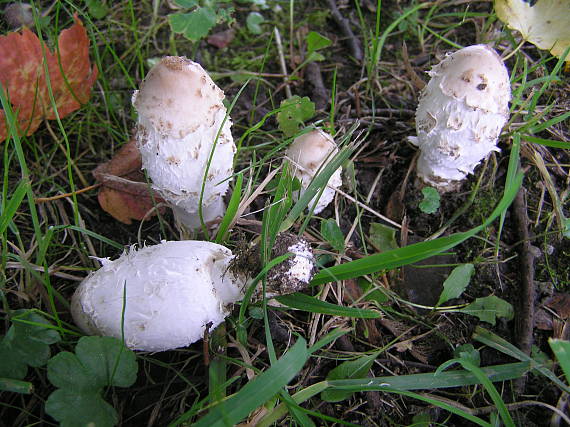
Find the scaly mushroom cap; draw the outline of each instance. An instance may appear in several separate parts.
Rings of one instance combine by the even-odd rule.
[[[428,183],[444,191],[450,190],[469,173],[492,151],[499,151],[496,145],[501,130],[508,118],[509,110],[508,104],[511,97],[509,75],[501,59],[493,49],[483,45],[475,45],[460,50],[448,56],[429,72],[431,79],[423,92],[417,108],[416,119],[417,139],[413,141],[422,150],[417,165],[418,176]]]
[[[150,70],[140,88],[133,96],[133,103],[139,115],[136,137],[143,164],[153,182],[153,186],[165,200],[173,204],[178,217],[190,228],[199,228],[198,207],[202,184],[210,153],[214,151],[206,179],[203,197],[204,220],[208,222],[223,215],[224,208],[221,199],[227,190],[233,170],[233,159],[236,149],[230,130],[231,120],[226,117],[226,110],[222,102],[224,95],[200,65],[182,57],[166,57]]]
[[[124,334],[126,345],[132,349],[148,351],[161,351],[186,346],[202,338],[207,328],[211,330],[223,321],[229,311],[229,306],[243,296],[244,281],[227,270],[233,257],[232,252],[223,246],[208,242],[194,241],[169,241],[160,244],[126,252],[116,261],[106,261],[104,266],[84,280],[73,295],[71,309],[76,324],[87,334],[122,338],[121,321],[124,307]]]
[[[319,129],[316,129],[298,136],[288,148],[286,154],[289,159],[293,162],[294,170],[294,175],[301,181],[302,189],[305,190],[309,185],[317,172],[339,152],[332,136]],[[333,199],[335,194],[334,190],[342,185],[342,181],[341,176],[342,168],[338,168],[333,174],[329,180],[314,210],[315,215],[321,212]],[[312,206],[314,200],[308,205]]]

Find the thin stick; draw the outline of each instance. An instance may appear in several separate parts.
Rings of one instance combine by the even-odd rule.
[[[279,59],[281,69],[283,75],[285,75],[284,79],[285,89],[286,94],[287,98],[291,98],[292,94],[291,89],[288,82],[288,74],[284,54],[282,42],[279,30],[274,26],[274,32],[276,43]]]
[[[35,198],[35,202],[38,203],[43,203],[73,196],[73,195],[77,195],[97,188],[101,186],[102,185],[101,183],[97,183],[75,191],[76,192],[72,192],[61,194],[55,196],[40,198]]]
[[[516,311],[516,326],[515,328],[518,345],[521,350],[528,355],[530,355],[533,342],[534,320],[535,293],[534,276],[534,258],[528,232],[529,220],[527,214],[527,205],[525,197],[526,193],[525,189],[521,188],[517,194],[513,202],[513,215],[516,221],[518,237],[521,241],[521,245],[519,246],[520,280],[518,308]],[[515,387],[519,393],[523,392],[526,381],[525,376],[516,381]]]

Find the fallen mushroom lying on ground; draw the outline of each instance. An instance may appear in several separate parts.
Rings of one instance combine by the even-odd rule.
[[[469,173],[473,173],[475,167],[493,151],[499,151],[496,145],[501,131],[509,116],[509,103],[511,96],[509,74],[502,60],[494,50],[484,45],[474,45],[459,50],[447,56],[429,72],[431,79],[423,91],[416,111],[416,122],[417,138],[410,138],[411,142],[418,146],[421,152],[417,162],[417,174],[426,183],[434,186],[441,191],[449,191],[455,188]]]
[[[170,203],[178,220],[192,230],[200,227],[199,207],[201,202],[204,223],[209,223],[223,216],[225,209],[222,197],[226,193],[233,170],[233,159],[236,149],[230,130],[231,121],[223,104],[224,94],[199,64],[185,58],[172,56],[164,58],[148,72],[139,90],[134,93],[132,102],[139,115],[136,136],[137,144],[142,157],[142,165],[150,177],[154,188]]]
[[[249,283],[261,270],[259,248],[255,246],[234,255],[230,249],[212,242],[196,241],[165,241],[160,244],[126,251],[116,261],[102,260],[103,266],[84,280],[76,290],[72,298],[71,311],[76,323],[85,334],[123,338],[130,349],[149,351],[162,351],[187,346],[203,337],[204,333],[220,324],[229,313],[232,304],[242,299]],[[308,285],[315,271],[315,260],[309,244],[303,239],[289,233],[281,233],[277,237],[272,250],[272,258],[289,253],[293,255],[269,270],[266,276],[266,297],[273,297],[302,290]]]
[[[301,190],[292,194],[297,201],[309,185],[319,170],[323,168],[339,151],[331,135],[319,129],[315,129],[297,137],[287,150],[286,155],[293,162],[294,176],[300,180],[301,184]],[[333,173],[318,200],[313,212],[315,214],[320,213],[334,199],[335,193],[335,189],[342,185],[341,173],[343,168],[339,168]],[[308,207],[312,207],[315,203],[316,196],[309,204]]]

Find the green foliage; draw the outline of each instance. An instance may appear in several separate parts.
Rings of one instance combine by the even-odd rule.
[[[29,310],[18,310],[13,313],[11,320],[12,324],[7,333],[0,342],[0,378],[5,378],[19,380],[23,379],[27,375],[28,366],[37,367],[43,366],[47,363],[50,356],[50,350],[49,345],[59,342],[61,338],[59,334],[56,330],[50,328],[51,324],[40,315],[33,311]]]
[[[563,223],[564,225],[563,236],[567,238],[570,238],[570,218],[564,218]]]
[[[380,252],[384,252],[390,250],[397,249],[398,245],[396,241],[396,232],[397,230],[393,228],[380,223],[374,223],[374,222],[370,224],[369,233],[369,237],[370,241]]]
[[[311,284],[316,285],[332,281],[353,278],[383,270],[395,268],[425,259],[449,249],[468,239],[481,231],[503,213],[510,206],[522,183],[523,174],[518,171],[518,164],[514,162],[509,162],[509,171],[512,171],[513,177],[506,185],[503,197],[492,213],[481,225],[463,233],[458,233],[432,240],[414,244],[401,248],[369,256],[322,270],[315,275]]]
[[[219,3],[227,3],[227,0],[205,0],[201,2],[194,0],[176,0],[176,4],[183,8],[192,9],[188,12],[184,12],[172,14],[168,16],[170,26],[173,32],[184,35],[188,39],[195,42],[205,37],[214,26],[219,23],[232,21],[233,7],[223,8],[219,7]]]
[[[277,301],[289,307],[309,312],[325,314],[335,316],[359,318],[377,318],[381,315],[376,311],[351,307],[346,307],[320,300],[314,297],[300,293],[296,293],[277,297]]]
[[[291,381],[302,368],[310,356],[304,338],[298,338],[297,342],[277,361],[267,370],[248,383],[235,394],[211,409],[208,414],[193,425],[198,427],[202,426],[213,427],[223,427],[237,424],[252,411],[258,408],[269,400]],[[180,421],[176,421],[171,425],[178,425]]]
[[[566,393],[570,393],[570,387],[559,379],[548,367],[547,364],[542,363],[542,356],[537,359],[535,359],[523,352],[515,346],[497,335],[481,327],[477,327],[472,338],[509,356],[529,364],[529,367],[532,367],[533,372],[543,375],[550,380]]]
[[[75,354],[68,352],[61,352],[48,361],[48,380],[59,389],[51,393],[46,403],[46,412],[64,426],[91,425],[102,426],[114,426],[118,421],[116,410],[102,398],[102,393],[107,386],[130,387],[135,381],[138,368],[134,353],[125,347],[120,340],[110,337],[89,336],[81,338],[75,348]]]
[[[484,371],[483,369],[472,363],[473,356],[472,352],[466,352],[467,358],[459,358],[450,360],[442,364],[436,371],[436,375],[451,366],[458,363],[466,370],[472,373],[481,383],[491,398],[497,409],[500,416],[503,421],[505,426],[510,427],[514,427],[515,425],[513,420],[508,410],[504,401],[495,387]]]
[[[257,12],[250,12],[246,19],[246,24],[249,31],[253,34],[258,35],[263,32],[261,26],[265,21],[264,16]]]
[[[315,104],[311,101],[309,97],[300,97],[296,95],[289,99],[282,101],[280,106],[281,110],[277,115],[278,127],[283,132],[286,137],[290,137],[296,134],[304,124],[304,122],[312,118],[315,114]]]
[[[325,59],[323,55],[316,51],[326,48],[331,45],[332,41],[316,32],[312,31],[308,33],[306,40],[307,44],[307,54],[306,58],[304,62],[306,63],[314,61],[321,61]]]
[[[332,380],[351,379],[366,378],[371,367],[377,357],[378,357],[379,351],[371,354],[360,357],[354,360],[346,361],[342,363],[330,371],[326,377],[327,381]],[[322,392],[321,397],[324,401],[331,402],[338,402],[348,398],[354,393],[351,391],[330,389]]]
[[[437,304],[438,306],[454,298],[458,298],[464,291],[467,287],[474,272],[474,268],[473,264],[463,264],[455,267],[447,279],[443,282],[443,290]]]
[[[345,244],[344,239],[344,235],[335,220],[331,218],[328,219],[323,219],[321,222],[320,232],[323,238],[330,244],[332,248],[338,252],[343,252]]]
[[[423,213],[430,214],[436,213],[440,206],[440,195],[436,189],[432,187],[425,187],[422,189],[423,199],[419,204],[419,208]]]
[[[463,308],[455,311],[478,317],[482,321],[495,325],[496,322],[496,318],[505,318],[508,320],[512,320],[514,316],[514,310],[511,304],[496,296],[493,295],[481,298],[477,298],[474,302]]]
[[[98,0],[85,0],[88,10],[89,14],[95,19],[101,19],[105,17],[109,12],[109,8],[105,4]]]
[[[374,284],[363,278],[358,278],[358,284],[363,291],[365,300],[374,302],[380,305],[389,301],[388,295],[380,290],[376,288],[374,288]]]
[[[464,344],[454,349],[454,356],[459,359],[467,360],[473,365],[479,367],[480,365],[480,354],[478,350],[474,348],[473,344]]]
[[[549,341],[550,346],[558,361],[565,375],[567,383],[570,383],[570,342],[568,341],[558,339],[554,339],[550,338]]]

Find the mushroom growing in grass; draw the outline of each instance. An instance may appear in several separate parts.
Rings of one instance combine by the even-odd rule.
[[[86,278],[77,289],[72,297],[71,310],[75,322],[85,334],[111,336],[121,339],[124,335],[126,345],[132,349],[147,351],[162,351],[186,346],[202,338],[207,331],[213,329],[225,319],[234,303],[241,300],[252,278],[262,270],[258,250],[255,246],[237,255],[224,246],[209,242],[197,241],[165,241],[157,245],[137,249],[132,248],[115,261],[104,260],[101,268]],[[278,234],[271,255],[276,257],[289,253],[293,255],[269,270],[266,276],[266,296],[271,297],[299,291],[307,286],[315,271],[315,260],[309,244],[303,239],[288,233]]]
[[[332,136],[325,132],[319,129],[315,129],[297,137],[287,149],[286,154],[293,164],[294,174],[301,182],[301,190],[295,193],[294,196],[297,200],[307,188],[319,170],[320,170],[338,153],[338,149]],[[331,176],[320,196],[312,213],[319,214],[334,199],[335,193],[335,189],[339,188],[342,184],[341,174],[343,169],[339,167]],[[315,203],[317,195],[307,206],[312,207]]]
[[[138,124],[136,134],[137,145],[141,153],[143,167],[151,178],[153,186],[171,205],[178,219],[190,229],[200,228],[199,205],[201,200],[204,223],[209,223],[224,215],[225,207],[222,197],[226,193],[233,170],[233,159],[236,149],[230,130],[231,122],[222,101],[225,95],[199,64],[182,57],[165,57],[149,71],[139,90],[134,93],[132,102],[138,113]]]
[[[429,72],[431,78],[421,96],[416,114],[417,138],[409,138],[421,150],[417,163],[417,174],[424,182],[437,188],[441,191],[453,190],[461,180],[474,171],[475,167],[493,151],[499,151],[496,145],[501,131],[509,116],[509,103],[511,96],[509,74],[502,60],[494,50],[484,45],[474,45],[459,50],[449,55]]]

